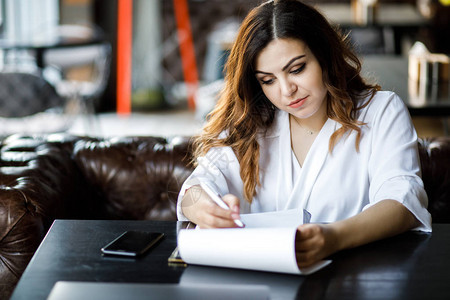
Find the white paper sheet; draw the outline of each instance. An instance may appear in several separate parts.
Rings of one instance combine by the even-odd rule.
[[[178,236],[178,247],[182,258],[186,263],[192,264],[236,268],[294,274],[310,274],[328,265],[332,261],[322,261],[311,267],[299,269],[297,265],[295,253],[295,238],[297,226],[302,224],[303,216],[302,211],[294,210],[281,212],[241,215],[242,221],[246,224],[246,228],[215,229],[181,230]]]
[[[244,224],[246,228],[269,228],[296,227],[304,223],[304,218],[305,220],[303,209],[293,209],[289,210],[262,213],[242,214],[241,219]],[[306,223],[310,220],[308,219]]]

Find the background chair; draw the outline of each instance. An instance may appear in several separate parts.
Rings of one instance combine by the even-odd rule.
[[[72,114],[68,109],[69,103],[65,98],[58,94],[55,88],[48,82],[44,78],[39,71],[31,73],[22,71],[5,71],[0,73],[0,135],[4,136],[16,133],[45,133],[65,131],[70,125],[72,121]]]
[[[48,80],[53,82],[58,93],[64,97],[74,99],[80,104],[81,114],[85,119],[85,131],[91,133],[99,133],[100,129],[96,117],[96,111],[99,104],[98,102],[104,91],[107,83],[110,72],[111,50],[110,44],[105,42],[90,44],[74,47],[57,48],[46,51],[44,58],[44,63],[46,67],[44,73]],[[60,77],[54,75],[56,69]]]

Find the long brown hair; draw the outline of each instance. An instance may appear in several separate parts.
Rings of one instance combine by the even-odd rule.
[[[361,64],[345,37],[335,30],[323,16],[313,8],[299,1],[293,0],[280,0],[278,1],[269,1],[251,10],[243,22],[229,56],[225,69],[225,85],[215,108],[208,116],[208,121],[199,137],[195,140],[195,157],[204,155],[213,147],[230,146],[239,160],[240,166],[240,175],[244,185],[244,197],[250,204],[256,193],[256,187],[260,185],[259,170],[259,145],[257,141],[258,134],[265,131],[272,125],[277,108],[266,98],[254,74],[255,58],[273,39],[290,38],[301,40],[307,45],[319,62],[322,69],[324,83],[327,88],[327,111],[328,117],[340,123],[342,127],[332,134],[329,143],[330,153],[339,139],[349,130],[357,131],[356,147],[358,151],[361,137],[361,123],[356,118],[356,112],[369,103],[359,103],[369,95],[371,99],[380,86],[367,84],[360,75]],[[224,137],[218,135],[223,132],[227,133]]]

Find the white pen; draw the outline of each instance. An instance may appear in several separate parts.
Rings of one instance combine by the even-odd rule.
[[[230,209],[228,205],[224,202],[220,195],[214,192],[207,183],[203,182],[200,182],[200,185],[203,190],[211,197],[214,202],[222,208],[228,210]],[[238,219],[234,219],[235,224],[240,227],[244,227],[245,226],[242,221]]]

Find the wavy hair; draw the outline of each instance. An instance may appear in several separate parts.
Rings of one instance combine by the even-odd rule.
[[[295,0],[267,1],[251,10],[242,23],[225,66],[225,85],[221,93],[217,104],[211,113],[201,135],[197,137],[194,144],[195,150],[194,157],[205,155],[212,147],[230,146],[239,160],[240,166],[240,176],[243,182],[245,199],[250,203],[256,194],[256,187],[260,186],[259,161],[260,152],[257,137],[261,132],[265,132],[273,123],[277,108],[266,98],[254,73],[255,60],[258,54],[273,40],[292,38],[303,41],[309,48],[317,59],[322,69],[323,81],[327,89],[327,116],[343,126],[331,135],[329,143],[329,151],[332,152],[335,144],[347,132],[353,130],[357,133],[355,148],[359,150],[362,123],[357,120],[356,112],[367,105],[380,86],[367,84],[360,75],[361,63],[353,51],[348,39],[330,25],[328,21],[316,10],[310,6]],[[370,95],[368,102],[360,102]]]

